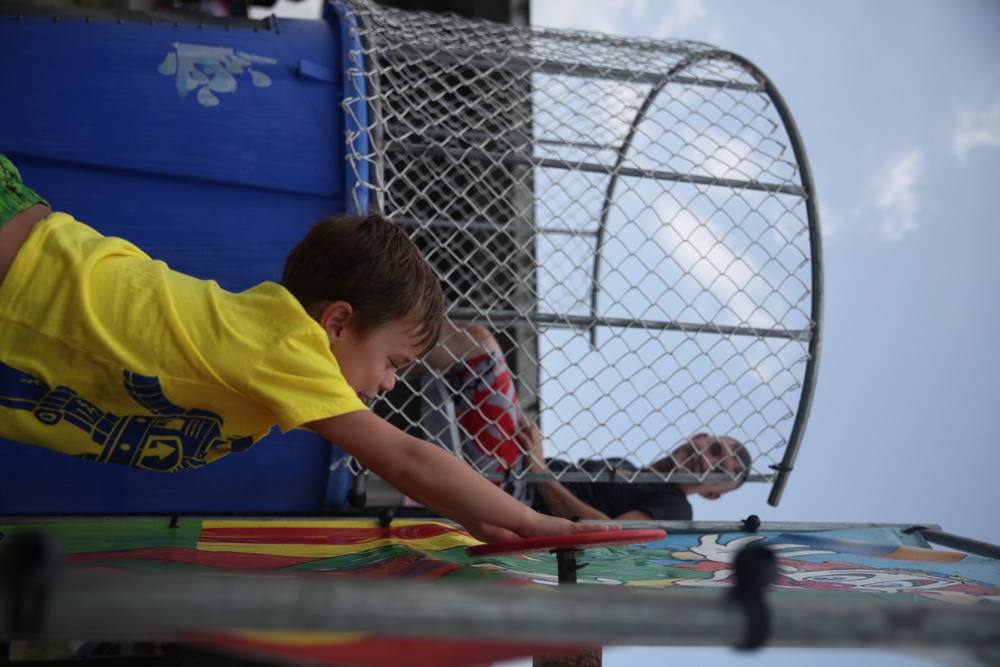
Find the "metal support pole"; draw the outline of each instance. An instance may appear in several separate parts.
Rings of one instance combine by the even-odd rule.
[[[638,646],[737,646],[745,635],[746,620],[740,606],[725,591],[687,591],[578,585],[557,587],[435,586],[404,581],[323,580],[282,575],[238,576],[203,576],[138,573],[66,571],[53,577],[35,638],[52,640],[135,641],[181,640],[187,633],[229,628],[313,631],[361,631],[393,636],[488,639],[572,647],[600,645]],[[852,598],[774,593],[768,599],[771,618],[768,646],[861,647],[1000,647],[1000,609],[989,603],[969,606],[930,601],[882,604],[866,595]],[[0,642],[23,638],[12,631],[10,589],[0,589]]]
[[[926,527],[921,527],[916,529],[927,541],[936,544],[949,548],[957,549],[966,553],[978,555],[994,559],[1000,560],[1000,546],[956,535]]]
[[[533,667],[602,667],[603,661],[603,648],[599,646],[592,648],[585,648],[568,654],[552,655],[535,655],[533,659]],[[556,550],[558,581],[560,585],[577,583],[577,571],[587,564],[578,564],[577,555],[579,550],[574,548]]]

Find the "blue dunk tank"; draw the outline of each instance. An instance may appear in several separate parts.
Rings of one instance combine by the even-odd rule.
[[[217,19],[168,14],[154,15],[0,2],[0,59],[4,95],[0,110],[0,148],[19,168],[25,181],[53,205],[108,235],[122,236],[178,271],[218,282],[223,288],[237,292],[265,280],[279,281],[285,256],[312,223],[333,213],[368,208],[367,165],[349,163],[348,155],[367,155],[366,109],[357,92],[364,89],[361,65],[352,62],[348,9],[331,2],[323,20]],[[0,438],[0,515],[204,512],[321,512],[343,508],[349,483],[343,452],[305,430],[282,435],[278,430],[250,449],[197,470],[165,473],[85,461]]]

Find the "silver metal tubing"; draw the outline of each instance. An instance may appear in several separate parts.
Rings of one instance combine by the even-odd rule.
[[[42,625],[35,638],[62,640],[85,638],[104,641],[183,640],[187,633],[231,628],[312,631],[360,631],[395,636],[484,639],[575,645],[737,645],[746,623],[739,606],[726,590],[693,592],[585,585],[567,587],[517,588],[471,585],[447,586],[368,580],[324,580],[283,575],[215,576],[69,571],[51,580]],[[993,605],[887,604],[861,597],[853,599],[791,594],[768,594],[765,598],[771,614],[769,645],[828,647],[986,647],[1000,644],[1000,609]],[[0,590],[0,641],[19,638],[10,631],[8,593]]]

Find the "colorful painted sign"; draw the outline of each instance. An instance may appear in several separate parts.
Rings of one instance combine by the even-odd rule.
[[[463,531],[441,522],[397,520],[385,529],[372,520],[227,520],[182,518],[173,525],[165,520],[116,520],[7,525],[0,523],[0,543],[25,530],[45,530],[57,540],[70,567],[166,572],[292,574],[308,577],[340,577],[531,586],[555,584],[557,577],[556,557],[546,552],[473,558],[466,555],[466,547],[479,543]],[[891,528],[859,528],[839,531],[696,534],[672,534],[657,542],[586,550],[586,567],[577,573],[580,584],[651,587],[665,590],[714,591],[734,585],[732,563],[740,549],[755,542],[769,547],[777,557],[778,575],[771,589],[780,596],[802,593],[925,604],[989,605],[1000,602],[1000,564],[988,558],[929,548],[918,535]],[[200,640],[236,651],[320,660],[337,665],[393,665],[405,653],[408,665],[467,665],[526,655],[553,648],[501,642],[404,639],[357,633],[248,632],[226,628],[208,628]]]

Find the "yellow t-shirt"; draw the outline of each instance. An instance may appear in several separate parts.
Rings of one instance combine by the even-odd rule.
[[[123,239],[105,237],[66,214],[55,213],[34,227],[0,289],[0,436],[89,459],[165,471],[195,467],[250,446],[277,424],[284,432],[316,420],[366,409],[341,373],[323,330],[282,286],[265,282],[241,293],[226,292],[215,283],[176,273]]]

